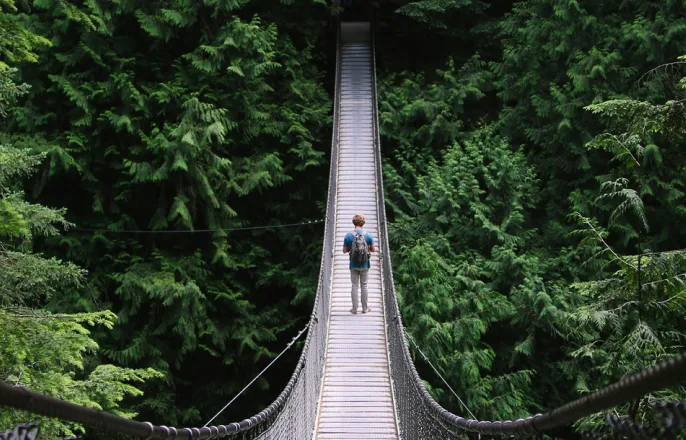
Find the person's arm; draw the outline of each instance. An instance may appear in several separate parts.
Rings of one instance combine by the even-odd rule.
[[[351,243],[348,243],[348,236],[347,233],[344,239],[343,249],[343,253],[347,253],[349,252]]]
[[[368,232],[368,237],[370,238],[369,243],[370,250],[371,252],[375,252],[377,251],[375,242],[374,237],[370,234]]]
[[[370,245],[370,251],[372,252],[376,252],[376,245]]]

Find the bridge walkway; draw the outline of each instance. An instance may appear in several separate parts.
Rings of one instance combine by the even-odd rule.
[[[370,313],[362,314],[361,299],[357,315],[351,314],[351,285],[348,255],[341,252],[344,235],[353,229],[352,218],[356,213],[363,213],[366,218],[365,230],[371,233],[378,239],[376,168],[374,145],[372,83],[374,79],[369,23],[342,23],[340,55],[341,82],[338,124],[339,132],[338,174],[335,225],[334,265],[328,338],[323,384],[315,439],[398,439],[394,400],[389,371],[381,278],[381,265],[377,254],[372,254],[368,283]]]

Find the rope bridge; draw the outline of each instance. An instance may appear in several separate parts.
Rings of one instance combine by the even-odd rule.
[[[45,396],[20,388],[0,383],[0,404],[144,439],[204,439],[223,438],[297,440],[311,439],[462,439],[470,434],[531,436],[542,433],[565,438],[577,436],[568,426],[579,418],[642,396],[648,392],[676,385],[686,380],[686,354],[666,361],[609,387],[547,413],[513,421],[481,421],[460,417],[442,408],[425,389],[411,358],[394,287],[386,223],[380,149],[373,31],[369,23],[340,23],[338,35],[333,134],[324,241],[317,292],[302,353],[288,384],[274,402],[257,415],[237,423],[197,428],[176,428],[133,421]],[[350,220],[356,211],[367,214],[366,230],[378,237],[379,252],[372,260],[369,283],[369,305],[373,310],[367,314],[352,315],[347,311],[350,304],[347,257],[334,251],[350,227]],[[666,430],[686,428],[686,405],[666,404],[655,409],[665,414]],[[16,433],[0,434],[0,438],[37,438],[36,427],[17,427]],[[656,433],[647,435],[639,428],[617,421],[613,427],[622,432],[641,432],[636,438],[655,438]]]

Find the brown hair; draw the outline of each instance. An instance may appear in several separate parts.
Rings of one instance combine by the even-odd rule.
[[[352,223],[356,226],[360,226],[360,227],[364,226],[365,222],[365,216],[362,214],[357,213],[354,217],[353,216]]]

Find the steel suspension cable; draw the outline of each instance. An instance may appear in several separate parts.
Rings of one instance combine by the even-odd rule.
[[[438,376],[448,388],[470,415],[471,415],[472,419],[477,420],[476,416],[472,412],[459,396],[448,383],[437,369],[431,362],[425,354],[418,345],[410,333],[405,329],[404,330],[405,334],[419,352],[423,358],[431,367]]]
[[[525,434],[548,431],[568,424],[578,419],[642,396],[648,393],[686,382],[686,353],[677,357],[671,358],[596,392],[555,409],[547,413],[515,421],[496,422],[467,420],[446,411],[433,401],[431,406],[435,407],[442,419],[459,428],[484,434],[498,434],[502,435]],[[164,426],[155,426],[147,422],[143,423],[127,419],[111,414],[67,402],[7,384],[0,383],[0,404],[44,415],[72,421],[114,432],[124,433],[135,437],[153,439],[201,439],[216,438],[241,431],[256,422],[250,420],[217,427],[185,428],[178,430]]]
[[[214,420],[225,410],[246,390],[258,379],[295,343],[310,326],[309,322],[291,341],[283,350],[279,355],[275,357],[272,361],[239,392],[218,412],[207,422],[202,427],[206,427]]]
[[[325,220],[321,219],[306,222],[285,224],[248,227],[225,228],[209,229],[183,230],[116,230],[108,229],[86,228],[68,228],[67,231],[101,232],[114,233],[148,234],[191,234],[198,233],[221,232],[243,231],[250,230],[273,229],[316,224],[325,222]]]

